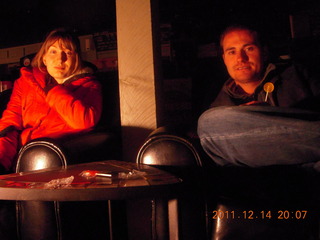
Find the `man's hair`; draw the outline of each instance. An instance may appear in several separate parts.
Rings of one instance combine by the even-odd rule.
[[[44,56],[47,52],[50,47],[51,46],[57,41],[59,41],[59,44],[64,46],[69,50],[73,51],[76,56],[76,61],[74,65],[74,69],[71,69],[71,74],[73,74],[82,68],[82,62],[81,55],[80,42],[78,37],[72,33],[64,29],[55,29],[48,34],[40,49],[32,61],[32,67],[36,67],[40,69],[45,69],[46,67],[43,62],[43,58]]]
[[[223,42],[226,35],[234,31],[239,30],[244,30],[250,32],[250,33],[253,37],[256,45],[260,47],[264,47],[265,44],[263,40],[262,42],[260,35],[257,31],[250,27],[243,25],[232,25],[228,27],[221,33],[220,38],[220,45],[221,53],[223,53]]]

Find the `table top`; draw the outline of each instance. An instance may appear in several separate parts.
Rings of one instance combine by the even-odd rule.
[[[23,172],[5,175],[0,175],[0,199],[5,200],[28,200],[51,201],[85,201],[108,200],[117,200],[134,198],[167,197],[174,195],[179,188],[181,181],[178,177],[154,167],[146,165],[129,162],[112,160],[104,161],[73,165],[70,165],[65,168],[53,168],[27,172]]]

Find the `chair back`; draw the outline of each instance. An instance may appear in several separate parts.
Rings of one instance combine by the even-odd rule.
[[[26,201],[16,201],[17,228],[19,239],[60,239],[61,232],[60,231],[59,202]],[[65,167],[67,162],[66,157],[63,153],[60,147],[51,140],[49,141],[45,139],[36,139],[28,143],[21,148],[18,154],[16,168],[16,172],[31,171],[55,167]]]
[[[137,157],[137,163],[141,163],[150,165],[167,166],[181,166],[196,166],[201,167],[202,163],[199,155],[197,151],[193,145],[185,138],[181,136],[174,134],[170,133],[166,128],[160,128],[150,134],[146,142],[142,146],[139,151]]]
[[[178,232],[179,238],[188,240],[195,239],[206,239],[207,231],[206,202],[204,192],[204,180],[205,176],[201,158],[196,148],[188,138],[171,129],[164,127],[160,127],[150,134],[146,141],[141,147],[136,158],[136,162],[153,166],[172,173],[179,177],[183,180],[183,185],[178,194],[177,200],[178,224]],[[155,213],[152,217],[156,222],[157,216],[157,209],[164,206],[154,204]]]
[[[52,140],[48,141],[45,139],[38,139],[34,141],[31,141],[22,147],[19,152],[18,155],[16,167],[16,172],[29,171],[37,170],[54,167],[65,167],[67,164],[66,156],[58,145],[53,142]]]

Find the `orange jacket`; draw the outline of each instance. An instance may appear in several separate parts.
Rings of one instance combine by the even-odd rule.
[[[36,138],[43,137],[58,138],[70,134],[88,131],[97,123],[100,118],[102,109],[102,103],[101,86],[92,75],[82,74],[76,76],[62,84],[56,85],[47,93],[45,92],[46,82],[46,74],[35,68],[21,68],[21,77],[15,81],[12,94],[6,110],[3,112],[3,116],[0,120],[0,162],[7,170],[10,169],[11,165],[19,147]]]

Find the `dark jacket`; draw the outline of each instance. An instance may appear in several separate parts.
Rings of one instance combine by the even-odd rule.
[[[312,76],[301,66],[283,64],[279,65],[269,64],[264,77],[253,95],[249,95],[244,93],[239,86],[236,85],[233,79],[227,80],[214,102],[212,103],[211,107],[224,106],[231,106],[244,104],[253,101],[265,102],[266,96],[266,92],[262,89],[265,83],[270,82],[274,84],[274,91],[268,94],[267,103],[272,106],[289,107],[293,107],[317,111],[320,111],[320,78],[316,76]]]

